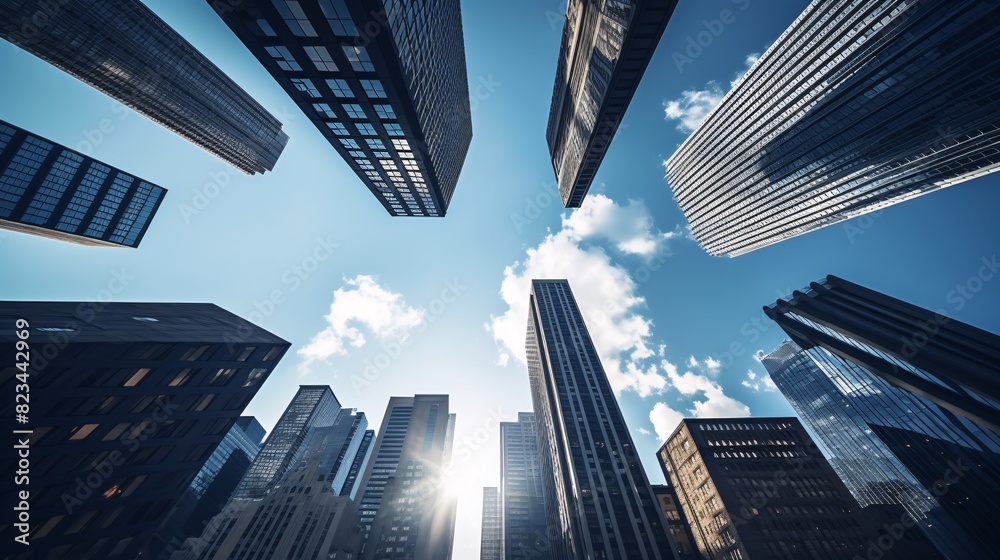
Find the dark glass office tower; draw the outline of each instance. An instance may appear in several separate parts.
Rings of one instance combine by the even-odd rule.
[[[374,430],[366,430],[363,435],[343,486],[340,495],[356,499],[359,489],[358,480],[364,473],[372,453],[375,436]]]
[[[199,536],[211,518],[222,511],[259,451],[265,430],[253,416],[241,416],[201,468],[190,485],[149,543],[143,558],[159,558],[165,560],[188,538]]]
[[[367,560],[405,558],[417,560],[445,560],[451,558],[457,496],[447,490],[446,468],[450,462],[455,416],[448,413],[448,395],[417,395],[413,397],[391,397],[376,440],[374,451],[361,483],[362,492],[358,512],[365,540],[361,558]]]
[[[3,485],[2,500],[5,508],[14,508],[16,491],[29,491],[30,547],[8,542],[4,548],[13,560],[53,558],[92,558],[133,560],[189,486],[288,348],[289,343],[215,306],[203,304],[86,302],[1,302],[0,307],[0,377],[12,396],[1,408],[7,418],[15,418],[15,385],[27,382],[30,388],[30,413],[18,427],[33,432],[19,437],[29,439],[30,480]],[[14,343],[23,338],[26,329],[30,355],[26,377],[19,367]],[[10,473],[17,471],[14,452],[0,459],[0,465]],[[0,522],[4,535],[15,535],[12,515]],[[27,329],[17,328],[19,318],[30,323]]]
[[[0,4],[0,36],[66,72],[180,135],[249,174],[260,173],[272,169],[288,139],[279,121],[139,0],[8,0]]]
[[[1000,434],[1000,337],[943,315],[899,300],[831,275],[784,300],[780,300],[763,310],[801,347],[807,349],[818,346],[843,359],[858,365],[895,386],[920,396],[947,410]],[[983,270],[992,265],[984,258]]]
[[[910,518],[906,524],[914,533],[921,529],[949,558],[989,558],[994,505],[1000,502],[1000,437],[916,395],[895,387],[864,368],[816,346],[805,351],[789,340],[761,360],[772,379],[816,437],[835,470],[861,505],[898,504],[904,507]]]
[[[712,255],[737,255],[995,171],[1000,165],[1000,82],[996,78],[1000,70],[1000,3],[975,0],[858,2],[853,0],[814,0],[783,33],[667,162],[667,179],[698,243]]]
[[[542,477],[535,417],[533,413],[518,412],[518,422],[500,422],[501,462],[500,508],[502,520],[502,553],[506,560],[534,559],[541,560],[548,557],[548,551],[551,546],[549,541],[545,503],[542,487]]]
[[[568,282],[564,280],[533,280],[529,308],[526,349],[549,531],[549,556],[554,559],[605,558],[656,559],[674,558],[674,546],[621,412]]]
[[[472,138],[471,115],[460,4],[458,0],[440,0],[416,3],[397,0],[250,0],[224,5],[208,0],[233,31],[279,83],[392,216],[445,216]]]
[[[551,158],[564,207],[580,207],[609,147],[678,0],[568,0],[546,135]]]
[[[503,550],[501,533],[502,519],[500,511],[500,496],[498,487],[483,487],[483,501],[480,558],[480,560],[503,560]]]
[[[676,552],[679,560],[702,560],[702,556],[698,552],[690,526],[679,504],[679,500],[673,487],[668,483],[664,485],[654,484],[651,488],[666,519],[672,536],[676,545]],[[664,474],[669,482],[669,475],[664,467]]]
[[[663,445],[657,455],[678,496],[681,508],[690,524],[699,553],[709,560],[845,560],[857,557],[866,558],[869,546],[876,545],[880,536],[871,518],[864,513],[796,418],[740,418],[736,419],[685,419]],[[902,558],[891,547],[876,557],[888,560]]]
[[[260,499],[294,466],[300,461],[308,447],[305,443],[312,437],[316,428],[328,427],[333,425],[341,411],[341,405],[328,385],[302,385],[272,430],[250,468],[233,495],[233,499]]]
[[[0,228],[88,245],[137,247],[166,193],[165,189],[0,120]]]

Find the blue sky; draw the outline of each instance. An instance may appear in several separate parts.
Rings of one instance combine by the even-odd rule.
[[[558,202],[544,137],[564,4],[553,0],[463,3],[474,139],[446,219],[392,219],[204,1],[148,1],[149,6],[284,122],[291,139],[274,171],[254,178],[227,169],[222,161],[47,64],[7,44],[0,45],[0,63],[9,79],[0,92],[1,118],[170,189],[139,250],[87,247],[0,231],[0,252],[6,265],[2,294],[12,300],[208,301],[251,319],[294,345],[247,410],[270,428],[300,383],[329,383],[343,404],[365,411],[376,427],[390,395],[448,392],[457,421],[455,486],[461,492],[455,558],[478,556],[481,486],[499,483],[498,420],[515,420],[518,411],[531,409],[523,347],[528,278],[535,274],[567,276],[575,289],[652,482],[663,480],[653,454],[680,414],[792,415],[784,398],[769,390],[754,352],[773,349],[784,337],[762,314],[762,305],[831,273],[994,332],[1000,332],[1000,283],[972,282],[968,298],[957,293],[999,250],[1000,176],[987,176],[891,207],[877,215],[829,227],[734,259],[710,257],[685,235],[686,224],[665,183],[663,163],[688,134],[682,128],[693,123],[746,67],[748,56],[764,51],[805,6],[805,0],[681,0],[594,184],[585,209],[570,214]],[[734,15],[699,53],[689,44],[728,8]]]

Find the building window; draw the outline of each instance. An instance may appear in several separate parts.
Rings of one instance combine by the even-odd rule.
[[[383,99],[387,97],[386,93],[380,81],[378,80],[361,80],[362,87],[369,98]]]
[[[345,97],[355,97],[347,81],[343,79],[327,79],[326,82],[328,86],[336,97],[342,98]]]
[[[360,149],[360,147],[355,139],[341,139],[340,141],[345,148],[350,149]]]
[[[317,33],[306,16],[298,1],[292,0],[273,0],[273,4],[280,14],[292,33],[297,36],[316,37]]]
[[[326,71],[335,72],[339,70],[339,69],[326,47],[318,46],[319,47],[308,46],[303,47],[303,48],[318,71]]]
[[[374,128],[371,124],[367,123],[356,123],[359,133],[364,136],[378,136]]]
[[[407,151],[411,150],[407,140],[393,139],[392,142],[393,146],[398,150],[403,151],[403,150]]]
[[[353,119],[366,119],[367,117],[364,111],[360,105],[356,104],[343,104],[343,108],[349,117]]]
[[[338,36],[358,36],[357,29],[349,12],[345,4],[344,0],[319,0],[319,4],[334,34]]]
[[[374,72],[374,67],[365,47],[357,46],[343,46],[342,48],[345,56],[351,64],[354,71],[369,72]]]
[[[276,36],[275,32],[269,23],[264,19],[257,19],[256,22],[258,26],[264,34],[264,35],[272,37]]]
[[[359,159],[355,161],[359,167],[363,170],[374,170],[374,167],[369,159]]]
[[[69,439],[71,441],[81,440],[84,439],[92,433],[100,424],[88,424],[74,428]]]
[[[394,110],[391,105],[386,105],[374,105],[376,112],[380,119],[385,120],[389,120],[396,119],[396,116]]]
[[[368,146],[374,150],[385,150],[385,145],[381,139],[366,139]]]
[[[265,49],[268,53],[276,62],[281,69],[287,71],[302,71],[300,66],[291,54],[287,47],[283,46],[266,46]]]
[[[399,124],[393,123],[384,123],[386,131],[389,136],[403,136],[403,132]]]
[[[298,91],[306,93],[310,98],[320,98],[320,93],[311,80],[306,78],[292,78],[291,82]]]
[[[336,118],[336,114],[332,110],[332,109],[328,104],[324,103],[316,103],[312,105],[316,111],[327,118],[334,119]]]
[[[348,136],[349,132],[343,124],[339,122],[326,122],[327,125],[334,134],[338,136]]]

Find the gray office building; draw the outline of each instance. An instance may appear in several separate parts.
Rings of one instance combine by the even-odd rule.
[[[924,533],[949,559],[990,559],[992,513],[1000,498],[1000,436],[948,411],[926,399],[896,387],[861,366],[817,346],[804,350],[789,340],[761,359],[771,378],[815,436],[834,469],[861,505],[899,504],[910,517],[905,526]]]
[[[412,397],[391,397],[378,433],[371,459],[360,484],[361,490],[358,512],[365,540],[361,558],[367,560],[397,559],[430,560],[445,560],[451,558],[454,534],[457,496],[447,492],[447,470],[450,463],[454,432],[455,415],[448,412],[448,395],[416,395]]]
[[[561,197],[567,208],[581,205],[604,158],[676,5],[678,0],[568,0],[546,134],[546,138]]]
[[[8,0],[0,4],[0,36],[162,125],[248,174],[260,173],[272,169],[288,139],[280,122],[218,68],[139,0]]]
[[[1000,82],[996,78],[1000,68],[1000,2],[973,0],[895,0],[872,2],[849,0],[815,0],[767,50],[667,162],[667,179],[698,243],[711,254],[735,256],[995,171],[1000,165]]]
[[[536,426],[543,490],[548,518],[548,555],[555,559],[598,558],[660,559],[675,558],[674,546],[616,399],[567,280],[533,280],[530,297],[526,352]]]
[[[166,193],[165,189],[0,120],[0,228],[86,245],[138,247]]]
[[[9,542],[4,549],[11,560],[37,560],[54,558],[134,560],[166,518],[289,348],[289,343],[211,304],[178,303],[58,302],[0,302],[0,350],[2,383],[11,390],[11,399],[0,408],[6,418],[15,419],[14,385],[26,383],[30,388],[30,410],[17,427],[32,432],[18,437],[30,439],[30,478],[17,485],[13,476],[0,492],[1,503],[15,505],[15,492],[27,491],[30,508],[30,546]],[[18,469],[15,452],[0,458],[0,467],[12,474]],[[13,514],[0,523],[5,535],[14,535]],[[30,358],[17,356],[16,341],[28,342]],[[23,359],[27,372],[14,366]]]
[[[409,3],[398,0],[250,0],[222,5],[210,0],[220,16],[287,93],[392,216],[444,216],[451,200],[472,138],[471,116],[460,0]]]
[[[502,553],[505,560],[535,559],[540,560],[548,557],[549,542],[544,494],[542,488],[542,476],[535,417],[533,413],[518,412],[518,422],[500,422],[501,459],[500,512],[501,517]]]
[[[500,510],[500,496],[498,487],[484,487],[483,492],[482,526],[481,531],[480,560],[503,560],[502,550],[501,529],[502,520]]]

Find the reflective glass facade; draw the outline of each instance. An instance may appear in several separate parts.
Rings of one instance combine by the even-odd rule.
[[[436,0],[427,2],[318,0],[250,0],[223,6],[210,0],[220,16],[302,110],[390,214],[396,216],[444,216],[454,192],[472,136],[471,115],[460,4],[458,0]]]
[[[1000,499],[1000,436],[917,395],[897,387],[859,365],[818,346],[804,350],[789,340],[762,359],[774,382],[823,445],[832,465],[861,504],[901,504],[947,558],[989,558],[992,506]]]
[[[500,423],[501,443],[501,479],[502,555],[506,560],[534,558],[540,560],[548,557],[547,552],[549,546],[546,522],[545,502],[542,487],[542,476],[534,413],[520,412],[517,422],[504,422]]]
[[[289,343],[211,304],[58,302],[0,302],[0,321],[9,326],[0,331],[0,379],[11,389],[15,381],[15,320],[29,321],[31,409],[25,429],[30,429],[30,547],[4,549],[11,560],[39,560],[49,558],[134,560],[184,493],[289,347]],[[15,484],[6,484],[0,491],[3,503],[14,504]],[[15,453],[0,459],[0,465],[10,473],[17,471]],[[15,418],[14,398],[0,408],[8,418]],[[6,520],[0,526],[7,535],[15,532]]]
[[[293,467],[300,462],[307,448],[304,444],[315,429],[332,426],[336,421],[341,410],[341,405],[328,386],[304,386],[298,391],[270,433],[247,473],[234,493],[233,499],[261,499]]]
[[[480,560],[502,560],[501,526],[502,520],[500,512],[500,496],[498,487],[484,487],[483,493],[482,530],[481,535]]]
[[[650,559],[674,558],[673,544],[617,402],[567,280],[533,280],[530,298],[526,351],[536,427],[542,484],[548,518],[548,556],[555,559],[610,558]]]
[[[657,455],[675,490],[700,554],[709,560],[844,560],[866,556],[868,546],[879,538],[872,520],[867,517],[796,418],[735,418],[731,419],[684,419],[660,450]],[[876,550],[883,559],[900,559],[893,550]]]
[[[580,206],[606,153],[678,0],[568,0],[547,129],[546,137],[561,197],[566,208]]]
[[[139,0],[11,0],[0,3],[0,36],[66,72],[180,135],[246,173],[260,173],[272,169],[288,138],[281,130],[281,123]]]
[[[711,254],[734,256],[997,170],[1000,161],[1000,37],[995,31],[1000,24],[1000,3],[974,0],[893,0],[874,2],[855,0],[815,0],[771,46],[667,162],[667,179],[699,245]]]
[[[166,193],[163,188],[133,176],[0,120],[0,228],[88,245],[137,247]]]

